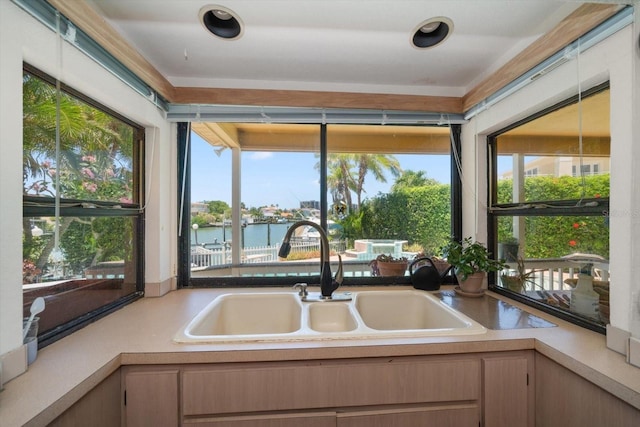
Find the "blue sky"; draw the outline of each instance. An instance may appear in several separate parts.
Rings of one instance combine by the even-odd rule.
[[[244,152],[242,158],[242,201],[248,207],[257,207],[276,204],[281,208],[298,208],[300,201],[311,200],[319,200],[319,173],[314,166],[319,160],[311,153],[255,152]],[[192,202],[207,200],[222,200],[231,205],[231,150],[223,150],[219,156],[214,152],[214,148],[205,142],[197,134],[192,134],[192,177],[191,198]],[[403,170],[424,171],[426,176],[444,183],[450,183],[449,156],[396,155]],[[387,193],[395,179],[388,173],[387,183],[379,183],[372,177],[367,177],[365,181],[366,194],[362,197],[373,197],[379,192]]]

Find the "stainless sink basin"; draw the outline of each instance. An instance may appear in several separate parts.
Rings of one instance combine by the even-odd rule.
[[[412,290],[352,291],[353,301],[313,302],[302,302],[296,292],[237,293],[221,295],[204,308],[188,325],[176,334],[174,341],[184,343],[249,342],[405,337],[418,337],[478,334],[486,332],[484,327],[463,314],[448,306],[427,292]]]

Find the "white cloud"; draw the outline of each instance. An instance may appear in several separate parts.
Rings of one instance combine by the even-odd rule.
[[[269,158],[273,156],[273,153],[271,152],[255,152],[250,155],[250,159],[253,160],[263,160]]]

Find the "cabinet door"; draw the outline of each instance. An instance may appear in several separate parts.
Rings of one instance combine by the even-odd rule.
[[[640,410],[632,406],[552,360],[540,354],[536,354],[536,425],[550,427],[602,427],[606,426],[625,427],[635,427],[640,426]]]
[[[436,427],[478,427],[480,418],[479,413],[479,408],[475,405],[472,404],[468,405],[453,405],[445,407],[411,408],[383,410],[377,411],[355,412],[338,414],[338,418],[337,427],[401,427],[414,426],[427,427],[431,426]]]
[[[532,355],[524,355],[520,357],[491,357],[483,359],[484,421],[484,427],[495,427],[508,426],[517,427],[521,426],[525,427],[533,424],[533,411],[530,400],[535,396],[529,392],[529,359]]]
[[[138,371],[125,370],[123,383],[124,391],[124,418],[126,427],[146,427],[150,426],[159,427],[175,427],[179,425],[178,374],[178,369],[157,371],[145,370]]]
[[[119,427],[121,422],[121,404],[120,400],[121,378],[120,370],[111,375],[83,397],[71,407],[46,427],[84,427],[88,426],[97,427]]]

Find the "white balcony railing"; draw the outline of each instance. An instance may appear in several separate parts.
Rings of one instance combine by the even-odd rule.
[[[225,245],[219,245],[219,247],[209,249],[199,246],[193,246],[191,252],[192,277],[203,277],[235,275],[264,277],[269,276],[305,276],[317,273],[319,265],[317,260],[303,260],[292,262],[284,262],[278,261],[278,246],[270,246],[243,248],[241,265],[231,265],[231,248]],[[559,290],[570,290],[565,280],[578,278],[579,264],[563,259],[533,259],[525,261],[525,272],[535,271],[530,277],[531,283],[527,283],[527,290],[531,291],[542,290],[550,291]],[[343,267],[345,277],[371,277],[371,271],[368,260],[356,260],[343,256]],[[319,241],[293,241],[291,253],[303,251],[320,251]],[[594,280],[609,281],[609,267],[608,262],[594,263]],[[339,253],[344,253],[344,242],[331,242],[332,251]],[[515,270],[516,266],[513,262],[509,267]]]
[[[531,276],[532,283],[527,284],[528,291],[545,290],[549,291],[556,290],[567,290],[571,288],[566,283],[566,279],[576,279],[579,272],[579,264],[563,259],[534,259],[532,260],[525,260],[525,272],[535,271]],[[604,281],[609,281],[609,266],[608,262],[596,262],[593,267],[594,279]],[[515,263],[508,264],[513,269],[517,268]]]

